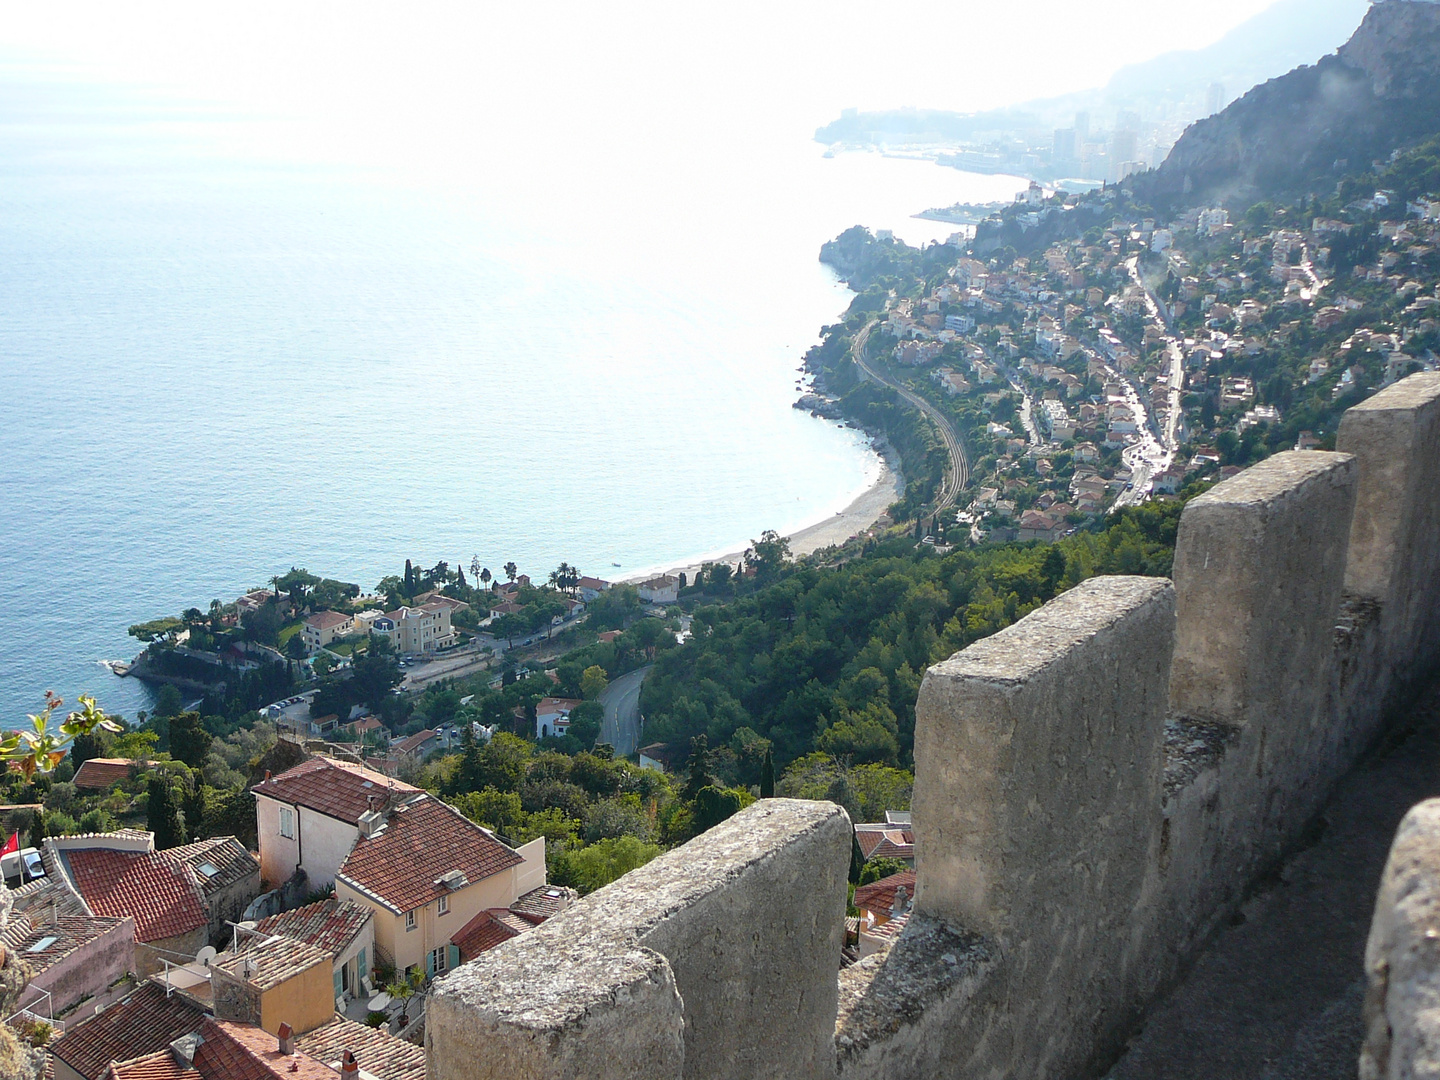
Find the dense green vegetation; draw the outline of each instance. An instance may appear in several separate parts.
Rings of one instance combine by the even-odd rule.
[[[1173,501],[1124,511],[1097,530],[1078,533],[1053,545],[1038,543],[989,546],[939,557],[918,550],[908,537],[881,542],[863,557],[836,569],[800,568],[734,604],[697,606],[690,641],[661,655],[642,695],[647,737],[676,745],[703,733],[715,745],[749,734],[772,743],[777,761],[783,764],[816,750],[855,763],[909,764],[913,753],[914,707],[921,676],[928,665],[1015,621],[1064,589],[1094,575],[1107,573],[1168,574],[1181,504]]]

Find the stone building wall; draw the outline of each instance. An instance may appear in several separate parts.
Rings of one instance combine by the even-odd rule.
[[[1283,453],[1216,487],[1187,506],[1177,539],[1174,579],[1096,578],[927,672],[917,704],[914,816],[918,882],[912,919],[891,949],[836,975],[847,821],[829,805],[767,800],[444,979],[430,1005],[430,1075],[438,1080],[480,1078],[837,1076],[868,1080],[1085,1076],[1106,1062],[1250,884],[1295,844],[1328,794],[1440,654],[1440,375],[1422,374],[1387,389],[1345,416],[1335,453]]]

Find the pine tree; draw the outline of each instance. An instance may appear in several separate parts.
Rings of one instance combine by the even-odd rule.
[[[767,746],[762,762],[759,786],[759,793],[761,798],[773,798],[775,793],[774,766],[771,750]]]
[[[685,792],[687,800],[693,802],[702,788],[714,785],[716,782],[709,772],[710,756],[707,736],[700,734],[691,739],[691,752],[689,760],[689,775]]]
[[[202,768],[209,754],[212,738],[204,728],[199,712],[184,712],[173,719],[170,726],[170,743],[172,756],[194,769]],[[291,638],[292,642],[300,638],[298,634]]]

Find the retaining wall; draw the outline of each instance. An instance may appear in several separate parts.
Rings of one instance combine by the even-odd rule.
[[[1154,1000],[1258,876],[1295,843],[1330,791],[1440,654],[1440,375],[1414,375],[1346,414],[1335,453],[1281,453],[1187,505],[1177,538],[1174,579],[1096,578],[927,672],[917,705],[914,817],[918,882],[912,918],[893,948],[836,974],[849,822],[829,805],[767,800],[444,979],[430,1003],[430,1075],[441,1080],[487,1077],[631,1077],[1062,1078],[1092,1073],[1116,1053]]]

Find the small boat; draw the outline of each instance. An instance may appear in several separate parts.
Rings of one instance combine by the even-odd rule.
[[[623,564],[621,564],[617,562],[612,562],[612,567],[619,567]]]

